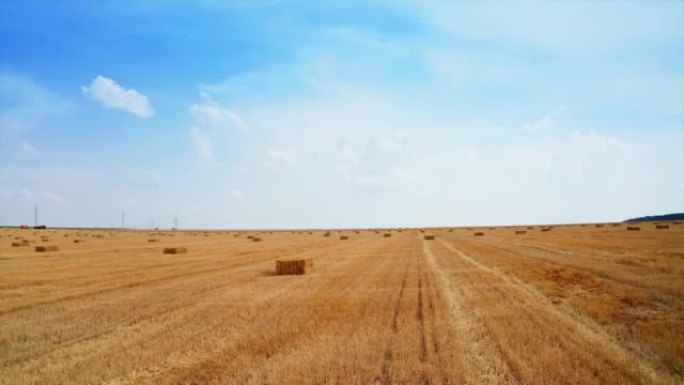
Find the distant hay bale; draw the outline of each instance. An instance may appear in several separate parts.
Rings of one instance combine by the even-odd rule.
[[[427,240],[434,240],[435,238],[435,236],[433,235],[424,235],[424,239]]]
[[[605,226],[602,224],[596,224],[595,227],[597,228],[601,228]]]
[[[528,230],[532,230],[535,228],[532,226],[528,226],[527,228]]]
[[[673,221],[672,224],[675,225],[680,225],[683,223],[680,221]]]
[[[453,229],[449,229],[448,232],[453,232]]]
[[[148,241],[150,243],[154,243],[159,242],[161,241],[157,238],[149,238]]]
[[[248,234],[247,239],[252,239],[255,237],[253,235],[249,235]]]
[[[528,232],[524,230],[518,230],[516,231],[515,232],[516,235],[526,234]]]
[[[323,234],[325,235],[322,236],[326,237],[329,237],[330,236],[330,232],[329,231]]]
[[[655,228],[658,229],[669,229],[669,225],[656,225]]]
[[[640,231],[640,227],[629,226],[625,229],[627,229],[627,231]]]
[[[252,240],[254,242],[259,242],[263,239],[259,237],[253,237]]]
[[[35,249],[36,252],[44,252],[59,251],[59,246],[54,245],[51,245],[47,246],[36,246]]]
[[[621,223],[613,223],[612,226],[614,227],[618,227],[622,225]]]
[[[314,272],[314,264],[312,259],[302,259],[298,260],[276,260],[276,271],[277,275],[302,275]]]
[[[391,234],[389,233],[385,233],[384,236],[386,238],[391,237]]]
[[[163,249],[163,254],[183,254],[187,253],[187,248],[185,247],[167,247]]]
[[[73,243],[82,243],[85,241],[83,240],[75,239],[74,238]]]
[[[345,235],[343,235],[338,238],[341,240],[348,240],[349,237]]]
[[[550,228],[544,228],[540,230],[543,232],[547,232],[551,230]]]
[[[22,247],[29,246],[28,244],[21,242],[12,242],[11,245],[13,247]]]
[[[473,233],[473,236],[484,236],[484,233],[482,232],[477,232]]]

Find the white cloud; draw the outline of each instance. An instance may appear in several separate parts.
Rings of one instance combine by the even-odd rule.
[[[72,110],[72,105],[65,99],[45,89],[36,83],[30,78],[12,73],[0,72],[0,132],[17,132],[26,131],[38,127],[47,119],[64,116]]]
[[[48,190],[43,193],[44,197],[51,201],[62,204],[65,203],[65,199],[61,196],[53,192],[53,191]]]
[[[237,189],[230,189],[229,191],[229,195],[234,199],[240,201],[244,199],[244,194],[241,190]]]
[[[136,188],[154,189],[160,187],[162,183],[162,176],[158,172],[150,170],[129,170],[123,173],[121,177],[122,179],[128,186]]]
[[[291,166],[295,165],[299,162],[299,158],[296,152],[289,150],[277,149],[273,148],[269,148],[265,151],[268,158],[267,163],[267,167],[274,169],[280,169],[284,166]]]
[[[19,195],[26,199],[27,200],[32,200],[34,196],[32,192],[29,189],[25,188],[21,188],[19,191]]]
[[[554,128],[557,119],[559,115],[563,113],[565,109],[562,105],[554,108],[542,117],[534,122],[529,123],[525,123],[520,126],[521,130],[530,133],[539,133],[548,131]]]
[[[20,152],[26,155],[31,156],[37,155],[40,154],[40,150],[28,142],[24,141],[25,142],[20,142],[18,146]]]
[[[459,38],[475,41],[485,41],[512,46],[537,49],[559,54],[600,53],[647,41],[663,44],[672,43],[681,44],[682,40],[680,16],[684,10],[681,2],[573,2],[569,1],[557,2],[522,1],[498,2],[454,2],[434,0],[413,0],[406,2],[396,2],[402,7],[406,7],[408,12],[421,18],[425,23]]]
[[[194,147],[195,151],[199,158],[203,163],[212,165],[218,163],[215,157],[213,150],[213,146],[211,141],[208,137],[198,126],[194,126],[189,129],[189,136],[192,143]]]
[[[194,104],[190,106],[189,110],[198,123],[203,126],[217,128],[230,128],[245,129],[247,126],[240,116],[235,112],[229,109],[220,106],[212,102],[208,102],[204,104]]]
[[[248,168],[246,166],[239,164],[235,164],[230,166],[230,170],[235,173],[238,174],[243,175],[247,175],[249,172]]]
[[[98,75],[89,86],[83,86],[82,91],[85,96],[100,103],[106,108],[122,110],[143,118],[150,117],[155,114],[146,96],[133,89],[127,90],[123,88],[113,80],[100,75]]]

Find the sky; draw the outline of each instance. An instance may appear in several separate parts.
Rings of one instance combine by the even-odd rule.
[[[637,216],[684,211],[684,1],[460,2],[423,0],[371,1],[186,0],[18,1],[0,1],[0,225],[34,224],[34,205],[39,207],[39,222],[48,226],[119,227],[123,211],[127,228],[171,227],[177,215],[179,228],[299,228],[461,226],[619,221]]]

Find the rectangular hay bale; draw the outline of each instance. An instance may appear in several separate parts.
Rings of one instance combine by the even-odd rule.
[[[625,229],[627,229],[627,231],[640,231],[640,227],[637,227],[629,226]]]
[[[59,251],[59,246],[54,245],[51,245],[47,246],[36,246],[35,249],[36,252],[44,252]]]
[[[669,225],[656,225],[655,228],[658,229],[669,229]]]
[[[426,240],[434,240],[435,238],[435,236],[433,235],[425,235],[424,238]]]
[[[276,260],[276,271],[277,275],[302,275],[314,272],[314,265],[312,259],[302,259],[298,260]]]
[[[166,254],[183,254],[187,253],[187,248],[185,247],[166,247],[163,249],[163,253]]]
[[[485,234],[482,232],[477,232],[473,233],[473,236],[482,236]]]

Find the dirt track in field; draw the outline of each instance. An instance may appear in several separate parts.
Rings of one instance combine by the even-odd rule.
[[[684,382],[684,225],[671,224],[669,229],[656,230],[653,223],[643,223],[640,231],[626,231],[626,225],[556,226],[544,232],[540,227],[406,230],[384,237],[386,231],[296,232],[174,232],[0,229],[0,384],[494,384],[678,384]],[[313,258],[316,272],[302,276],[275,276],[276,258]],[[163,247],[187,246],[187,254],[162,254]],[[35,246],[59,245],[59,251],[35,252]],[[261,236],[261,243],[248,239],[248,235]],[[26,239],[30,246],[11,246]],[[424,240],[426,234],[436,235],[434,240]]]

